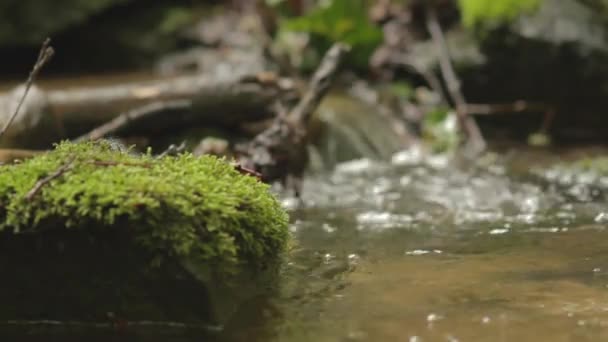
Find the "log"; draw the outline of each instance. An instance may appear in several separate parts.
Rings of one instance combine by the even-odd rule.
[[[39,96],[26,99],[24,107],[16,120],[36,121],[45,122],[42,118],[53,118],[55,124],[50,127],[56,134],[48,134],[53,138],[44,137],[44,141],[24,144],[22,138],[16,142],[11,139],[3,139],[2,147],[29,146],[39,146],[52,143],[59,138],[74,138],[111,120],[125,112],[157,102],[180,100],[189,100],[192,104],[191,109],[184,111],[169,111],[164,115],[155,115],[153,120],[142,120],[134,129],[148,133],[158,130],[182,127],[190,127],[197,124],[208,124],[232,126],[245,121],[257,121],[274,116],[271,106],[278,98],[289,99],[297,95],[295,83],[288,79],[278,77],[272,74],[264,73],[232,79],[220,79],[201,74],[99,87],[83,87],[75,89],[47,90],[35,89]],[[30,130],[36,131],[35,126],[15,124],[11,126],[6,136],[27,136]],[[13,91],[0,96],[0,107],[12,108],[16,97]],[[41,102],[35,106],[28,105],[29,100]],[[49,130],[48,121],[44,129]],[[0,118],[0,124],[7,119]],[[29,136],[35,140],[38,136]]]
[[[294,83],[286,79],[262,79],[263,76],[255,75],[232,80],[220,80],[202,75],[176,77],[171,79],[127,84],[114,86],[49,92],[48,98],[50,107],[53,113],[64,124],[69,135],[74,131],[71,127],[85,127],[89,129],[111,120],[123,112],[155,102],[178,100],[192,100],[191,110],[182,112],[184,114],[177,117],[172,115],[159,122],[157,117],[150,125],[164,128],[168,125],[190,125],[194,123],[209,123],[225,125],[231,125],[244,121],[254,121],[274,116],[270,106],[277,98],[295,94]]]

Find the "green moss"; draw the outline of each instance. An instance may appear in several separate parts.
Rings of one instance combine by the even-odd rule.
[[[98,234],[100,229],[125,229],[135,242],[157,256],[185,258],[210,265],[240,265],[244,263],[262,265],[278,256],[285,247],[288,236],[287,225],[288,217],[276,199],[270,194],[266,185],[249,176],[242,175],[225,160],[210,156],[196,158],[189,154],[157,159],[149,154],[138,156],[115,150],[109,142],[80,143],[59,143],[53,151],[16,165],[0,167],[0,233],[13,234],[51,230],[89,230]],[[38,181],[55,173],[65,166],[66,171],[42,186],[33,196],[27,197]]]

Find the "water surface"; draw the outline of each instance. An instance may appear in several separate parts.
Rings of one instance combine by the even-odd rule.
[[[606,248],[608,211],[603,196],[602,176],[583,177],[550,167],[557,159],[525,154],[509,163],[491,159],[481,160],[475,168],[452,162],[443,156],[425,157],[413,150],[395,155],[391,164],[361,160],[339,165],[333,173],[311,177],[306,184],[306,206],[293,211],[292,229],[298,243],[284,276],[282,296],[250,307],[225,332],[227,340],[248,341],[599,341],[608,339],[608,252]]]

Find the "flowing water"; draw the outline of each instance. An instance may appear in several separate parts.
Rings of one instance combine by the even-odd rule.
[[[597,175],[570,172],[547,166],[529,166],[539,156],[529,155],[518,162],[505,163],[495,160],[480,160],[476,166],[461,167],[442,156],[425,158],[415,150],[396,154],[392,163],[371,162],[365,159],[339,165],[334,172],[310,178],[306,183],[305,206],[292,212],[292,228],[297,244],[284,274],[281,296],[248,304],[225,329],[222,340],[241,341],[600,341],[608,340],[608,258],[606,225],[608,214],[603,189],[608,179]]]

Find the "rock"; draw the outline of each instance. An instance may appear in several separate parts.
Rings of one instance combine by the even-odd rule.
[[[150,155],[135,155],[114,149],[107,141],[77,144],[61,143],[54,151],[36,156],[19,164],[0,166],[0,271],[3,275],[3,290],[1,296],[0,321],[29,319],[100,321],[108,311],[129,320],[154,320],[196,322],[226,319],[235,308],[235,299],[243,299],[254,291],[258,282],[274,281],[289,238],[287,214],[265,185],[253,177],[243,175],[227,162],[212,156],[195,157],[191,155],[157,158]],[[248,284],[247,289],[239,287],[244,281]]]
[[[500,26],[478,26],[477,37],[481,50],[485,57],[485,65],[461,68],[459,72],[463,82],[463,89],[468,101],[474,103],[510,103],[521,100],[545,103],[558,109],[548,133],[556,141],[606,140],[608,136],[608,124],[603,113],[608,104],[608,67],[608,7],[602,1],[560,0],[542,0],[537,11],[522,14]],[[523,140],[540,129],[546,114],[541,111],[525,115],[491,116],[479,116],[480,123],[488,137],[503,136],[508,139]]]

